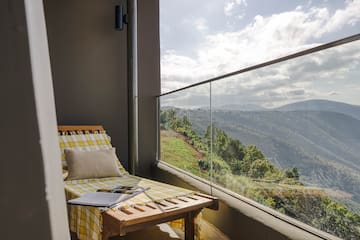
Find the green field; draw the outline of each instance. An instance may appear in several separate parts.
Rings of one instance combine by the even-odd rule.
[[[193,174],[204,178],[209,180],[209,176],[208,172],[201,171],[198,165],[198,160],[202,158],[205,155],[194,149],[191,145],[186,142],[182,136],[176,133],[171,130],[167,131],[163,130],[165,131],[161,131],[161,159],[177,167],[187,171]]]

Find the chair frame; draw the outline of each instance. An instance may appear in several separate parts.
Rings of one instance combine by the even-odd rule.
[[[126,208],[120,208],[115,211],[113,210],[109,210],[102,213],[103,223],[102,236],[103,240],[108,240],[111,236],[120,235],[124,235],[129,232],[135,231],[146,227],[183,218],[185,219],[185,240],[194,240],[195,228],[194,220],[203,208],[207,208],[217,210],[219,206],[218,202],[218,198],[200,193],[196,193],[190,196],[185,196],[161,200],[163,201],[152,201],[144,205],[134,205],[125,209]],[[103,126],[99,125],[68,125],[58,126],[58,132],[65,132],[90,131],[88,132],[104,131]]]

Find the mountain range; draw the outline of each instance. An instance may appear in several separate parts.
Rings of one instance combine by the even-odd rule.
[[[318,99],[319,100],[310,100],[288,104],[278,108],[273,109],[279,111],[324,111],[340,113],[351,116],[355,118],[360,120],[360,106],[356,105],[353,105],[345,103]]]
[[[223,105],[213,108],[216,110],[227,110],[234,111],[232,110],[247,111],[325,111],[341,113],[348,115],[360,120],[360,106],[340,102],[318,99],[310,100],[298,102],[293,103],[284,105],[280,107],[274,108],[267,108],[254,104],[233,104]]]

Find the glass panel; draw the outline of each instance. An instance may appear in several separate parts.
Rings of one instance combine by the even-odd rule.
[[[360,93],[360,41],[351,43],[225,79],[220,80],[212,83],[213,151],[214,179],[216,183],[298,220],[344,239],[360,239]],[[200,118],[204,118],[199,115],[193,122],[194,126]]]
[[[210,120],[210,99],[209,84],[199,86],[195,87],[160,97],[160,144],[161,160],[180,168],[205,179],[210,180],[210,173],[211,165],[209,152],[210,150],[210,136],[209,132]]]

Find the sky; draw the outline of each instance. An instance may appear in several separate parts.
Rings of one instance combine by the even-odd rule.
[[[301,1],[269,0],[265,1],[253,0],[160,0],[161,77],[162,93],[170,91],[220,75],[316,46],[352,35],[360,33],[360,0],[313,0]],[[212,86],[213,104],[218,105],[238,104],[242,105],[253,104],[269,108],[308,99],[326,99],[360,105],[360,41],[351,43],[232,77],[214,82]],[[209,85],[204,85],[162,98],[163,102],[169,105],[188,106],[206,106],[209,101]]]

